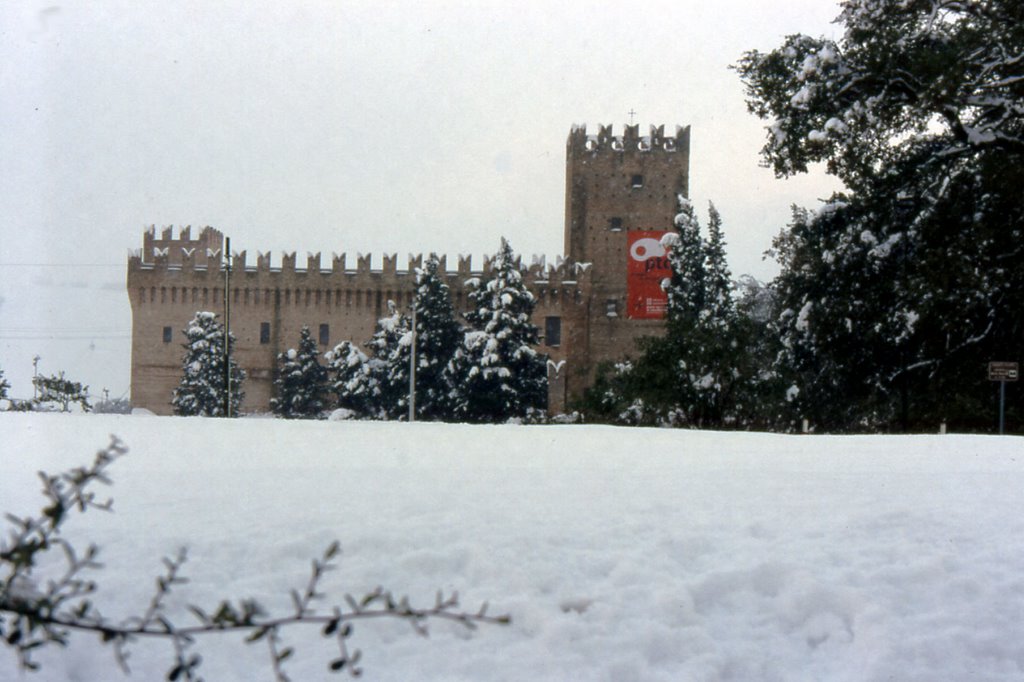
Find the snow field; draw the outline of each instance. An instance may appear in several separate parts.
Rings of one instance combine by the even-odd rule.
[[[363,649],[366,680],[1005,680],[1024,676],[1024,465],[1021,439],[984,437],[809,437],[580,426],[477,426],[352,422],[305,422],[0,413],[0,511],[28,514],[39,509],[37,469],[53,471],[85,463],[116,432],[132,450],[112,468],[115,514],[89,513],[68,525],[72,538],[102,546],[99,607],[111,617],[125,616],[147,604],[162,557],[189,546],[188,584],[175,592],[175,609],[192,602],[211,610],[220,598],[257,597],[275,612],[289,610],[288,589],[306,585],[310,563],[336,537],[343,545],[340,567],[323,585],[334,601],[382,585],[423,605],[432,604],[436,590],[458,590],[467,611],[489,600],[491,613],[511,613],[513,625],[469,631],[437,622],[426,640],[398,621],[357,622],[351,644]],[[271,680],[266,650],[230,636],[200,640],[206,680]],[[78,634],[67,649],[46,651],[37,680],[120,679],[110,652]],[[332,679],[327,670],[334,644],[294,627],[284,637],[298,651],[288,670],[295,680]],[[132,679],[160,679],[171,661],[168,645],[135,645]],[[16,676],[14,658],[0,648],[0,677]]]

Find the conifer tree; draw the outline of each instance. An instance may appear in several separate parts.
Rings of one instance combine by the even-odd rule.
[[[271,408],[274,413],[285,418],[314,418],[321,414],[325,408],[324,397],[327,379],[327,372],[320,364],[317,344],[312,338],[308,326],[302,326],[298,349],[291,349],[278,355],[279,375],[274,384],[278,395],[271,400]]]
[[[516,258],[508,242],[504,240],[492,263],[493,269],[486,281],[470,281],[471,290],[469,296],[473,308],[465,316],[471,327],[464,335],[462,344],[453,358],[451,371],[457,382],[458,388],[454,396],[456,418],[472,422],[496,422],[525,415],[529,409],[541,409],[545,407],[547,386],[545,358],[533,348],[539,341],[539,330],[529,321],[535,305],[534,296],[525,286]]]
[[[406,417],[408,413],[409,367],[409,351],[412,340],[412,336],[409,318],[400,311],[393,301],[388,301],[389,315],[379,320],[377,330],[367,345],[376,360],[371,366],[373,378],[377,384],[379,393],[378,408],[382,415],[388,418],[395,419]]]
[[[674,238],[665,238],[673,274],[671,280],[665,284],[669,299],[666,344],[669,348],[667,355],[674,358],[678,406],[686,416],[689,422],[696,425],[721,425],[726,418],[726,403],[737,379],[740,352],[735,337],[735,306],[731,294],[732,286],[726,261],[720,216],[713,204],[709,204],[709,237],[702,240],[699,225],[690,202],[680,195]],[[662,353],[651,352],[655,357]]]
[[[187,328],[183,332],[186,337],[185,352],[182,363],[183,374],[179,385],[173,392],[172,404],[175,414],[183,416],[227,416],[227,379],[225,373],[224,328],[213,312],[197,312]],[[245,374],[233,359],[234,337],[231,333],[228,340],[228,369],[231,379],[230,403],[232,416],[237,416],[244,396],[242,389]]]
[[[330,388],[336,397],[336,403],[339,408],[350,410],[355,416],[363,418],[379,416],[381,399],[378,377],[381,373],[377,365],[382,364],[375,358],[371,359],[354,344],[349,341],[343,341],[327,354]]]
[[[706,314],[710,322],[723,329],[727,328],[735,314],[735,308],[732,295],[733,285],[731,274],[727,263],[721,217],[713,203],[709,202],[708,236],[704,248]]]
[[[668,297],[668,322],[670,326],[677,325],[691,326],[695,324],[705,305],[706,291],[705,249],[700,233],[700,227],[691,202],[680,194],[677,198],[678,212],[674,220],[675,232],[668,233],[662,240],[667,251],[666,255],[672,268],[672,277],[664,284]]]
[[[416,291],[413,303],[416,323],[415,343],[416,365],[415,390],[417,419],[447,420],[452,416],[452,392],[455,386],[448,367],[462,339],[461,327],[456,319],[448,287],[439,271],[439,260],[432,255],[422,267],[416,270]]]

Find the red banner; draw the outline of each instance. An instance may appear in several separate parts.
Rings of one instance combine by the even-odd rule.
[[[665,250],[660,241],[666,231],[628,231],[627,276],[628,291],[627,316],[631,319],[661,319],[665,317],[667,306],[667,295],[660,285],[663,280],[671,277],[671,270]]]

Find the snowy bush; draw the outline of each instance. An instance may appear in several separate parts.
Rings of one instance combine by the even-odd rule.
[[[2,368],[0,368],[0,400],[5,400],[8,396],[8,391],[10,388],[10,384],[5,380]]]
[[[133,411],[129,399],[123,397],[111,398],[105,395],[102,399],[97,402],[93,408],[93,412],[97,414],[129,414]]]
[[[55,375],[48,376],[38,375],[32,378],[36,391],[35,404],[44,409],[58,408],[62,412],[69,412],[72,404],[78,404],[82,410],[88,412],[91,408],[88,398],[88,386],[84,386],[78,382],[74,382],[66,378],[64,372],[62,371]]]
[[[377,368],[379,361],[371,359],[354,344],[345,340],[326,354],[329,387],[334,394],[338,410],[330,417],[335,420],[337,411],[345,410],[349,418],[376,418],[380,413],[380,387],[378,378],[382,372]]]

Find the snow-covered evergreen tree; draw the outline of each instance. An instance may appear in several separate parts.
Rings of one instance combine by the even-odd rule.
[[[10,387],[10,385],[4,377],[3,371],[4,370],[0,369],[0,400],[6,399],[8,395],[8,391]]]
[[[531,408],[540,409],[545,408],[547,388],[545,359],[533,347],[539,342],[539,330],[529,321],[535,305],[534,295],[526,288],[516,257],[505,239],[492,262],[493,270],[485,281],[469,281],[472,308],[465,316],[470,325],[451,363],[451,370],[457,384],[453,395],[456,419],[474,422],[498,422],[525,415]]]
[[[172,404],[175,414],[185,416],[227,416],[227,379],[225,371],[224,328],[214,312],[197,312],[184,332],[186,339],[182,368],[183,374],[179,385],[173,392]],[[242,388],[245,372],[238,367],[233,355],[234,335],[230,334],[228,341],[228,366],[231,378],[231,416],[237,416],[244,396]]]
[[[416,363],[415,391],[416,401],[416,419],[448,420],[453,416],[452,395],[454,384],[450,371],[450,363],[462,340],[462,331],[454,313],[449,288],[443,278],[444,273],[439,273],[439,260],[432,255],[424,265],[416,270],[416,291],[413,304],[415,312],[416,328],[415,341]]]
[[[383,416],[392,419],[406,418],[408,413],[409,371],[409,354],[412,338],[409,318],[400,311],[393,301],[388,301],[388,315],[378,321],[377,330],[367,345],[375,361],[370,366],[377,385],[379,398],[377,407]]]
[[[380,416],[381,393],[378,378],[382,373],[379,360],[369,357],[354,344],[349,341],[343,341],[326,354],[330,387],[336,398],[336,403],[339,408],[349,410],[357,417],[364,418]]]
[[[278,355],[278,377],[275,382],[276,396],[271,401],[271,408],[274,413],[285,418],[317,418],[325,409],[324,397],[326,392],[327,372],[320,364],[318,348],[310,333],[308,326],[302,326],[298,349],[290,349]]]
[[[677,196],[678,212],[674,220],[675,231],[667,233],[662,239],[672,271],[672,277],[663,284],[668,296],[668,325],[679,324],[690,326],[696,323],[698,316],[705,310],[706,288],[706,261],[704,245],[700,232],[700,227],[691,202],[681,194]]]
[[[708,235],[704,243],[705,297],[705,310],[704,315],[709,323],[724,329],[728,328],[735,314],[735,307],[733,297],[733,283],[725,252],[725,244],[721,217],[713,203],[709,202]]]

